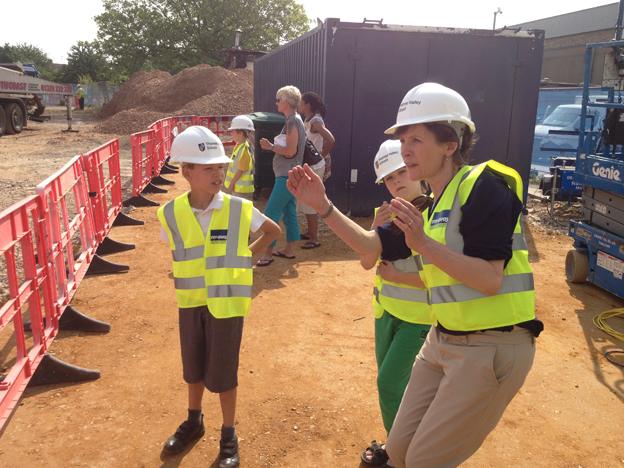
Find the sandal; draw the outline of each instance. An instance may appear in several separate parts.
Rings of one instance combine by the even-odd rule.
[[[279,251],[277,251],[272,254],[272,255],[279,258],[290,259],[295,259],[296,257],[295,255],[289,256]]]
[[[384,444],[381,444],[374,440],[373,440],[370,445],[362,452],[361,457],[362,462],[367,465],[372,466],[377,466],[381,467],[386,466],[389,458],[386,452]]]
[[[317,248],[321,246],[321,243],[317,241],[306,241],[301,247],[302,249],[306,249],[307,250]]]
[[[265,267],[271,265],[274,261],[275,260],[271,258],[269,259],[264,258],[257,261],[256,266],[261,267]]]

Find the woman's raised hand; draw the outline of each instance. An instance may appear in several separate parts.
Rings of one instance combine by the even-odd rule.
[[[421,212],[411,203],[401,198],[396,198],[391,201],[392,210],[396,216],[393,221],[396,226],[404,233],[407,246],[414,251],[421,252],[427,240],[427,236],[424,232],[424,220]]]
[[[320,213],[328,203],[325,194],[325,187],[320,177],[306,164],[303,166],[297,166],[290,170],[288,176],[287,186],[289,190],[297,200],[309,206]]]
[[[260,143],[261,148],[266,151],[271,150],[272,150],[273,145],[269,140],[265,138],[261,138],[259,143]]]

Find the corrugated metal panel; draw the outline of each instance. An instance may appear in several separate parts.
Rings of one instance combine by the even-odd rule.
[[[254,111],[275,112],[275,92],[281,87],[287,85],[297,86],[302,92],[313,91],[323,96],[325,72],[325,47],[326,29],[319,27],[307,33],[299,38],[260,58],[254,64]]]
[[[393,123],[399,103],[407,90],[423,81],[436,81],[456,89],[468,100],[480,137],[474,156],[476,162],[493,158],[513,166],[528,180],[543,47],[543,37],[509,31],[493,36],[491,31],[444,30],[437,28],[397,27],[373,27],[369,25],[336,22],[325,27],[324,43],[323,67],[316,67],[304,58],[306,49],[297,42],[286,46],[261,60],[275,64],[256,73],[254,92],[259,111],[274,106],[274,92],[280,85],[296,84],[304,91],[320,91],[328,108],[327,125],[336,137],[336,146],[333,152],[333,177],[329,179],[328,190],[335,203],[342,209],[350,209],[353,214],[367,214],[387,196],[384,188],[375,187],[372,160],[378,147],[385,138],[383,130]],[[279,58],[285,68],[279,69],[275,63]]]

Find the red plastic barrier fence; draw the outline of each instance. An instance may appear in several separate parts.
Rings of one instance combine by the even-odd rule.
[[[122,204],[122,193],[120,168],[119,139],[114,139],[81,156],[83,167],[87,174],[89,193],[98,243],[102,243],[104,239],[110,230],[115,219],[121,210]]]
[[[75,156],[65,166],[36,187],[36,191],[41,197],[46,216],[50,223],[50,235],[45,238],[45,245],[54,274],[53,278],[56,285],[56,302],[61,309],[69,304],[94,257],[98,244],[91,204],[88,195],[88,182],[80,160],[80,156]]]
[[[176,122],[174,116],[156,121],[148,128],[153,128],[156,132],[157,137],[155,147],[155,158],[153,158],[153,176],[159,175],[161,170],[169,156],[172,141],[175,136],[174,128],[176,127]]]
[[[156,155],[157,131],[154,129],[144,131],[135,133],[130,136],[132,156],[132,193],[135,197],[140,195],[143,190],[154,176],[159,174],[154,174],[154,170]]]
[[[54,303],[53,292],[55,288],[51,272],[44,240],[49,238],[48,226],[41,196],[31,196],[0,213],[0,252],[4,261],[3,270],[8,286],[7,299],[0,309],[0,330],[4,339],[8,337],[6,333],[12,323],[15,355],[13,363],[0,378],[0,432],[5,425],[58,330],[58,319],[60,312]],[[33,341],[27,340],[24,330],[24,318],[29,318]],[[13,359],[2,364],[6,367]],[[5,349],[8,343],[2,342]],[[45,314],[45,327],[43,318]]]
[[[235,142],[230,139],[223,139],[228,137],[227,129],[228,129],[231,121],[234,116],[194,116],[193,125],[199,125],[204,126],[221,138],[225,147],[235,146]]]
[[[177,116],[161,119],[151,124],[146,131],[138,132],[131,135],[132,159],[132,196],[137,198],[154,177],[158,176],[170,155],[170,150],[173,139],[182,131],[192,125],[201,125],[208,128],[221,138],[225,147],[232,147],[236,144],[228,138],[228,128],[233,116],[191,116]]]
[[[196,116],[192,115],[188,115],[186,116],[176,116],[172,118],[175,120],[175,125],[178,134],[180,133],[190,126],[195,125]]]

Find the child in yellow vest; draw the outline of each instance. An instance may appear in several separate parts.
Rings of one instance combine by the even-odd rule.
[[[241,115],[233,118],[229,129],[228,129],[236,145],[233,150],[232,155],[232,160],[227,170],[224,188],[224,193],[232,194],[252,201],[254,190],[254,164],[253,147],[250,143],[250,137],[254,129],[253,121],[247,116]]]
[[[171,147],[171,162],[182,163],[182,174],[189,183],[190,191],[170,201],[157,211],[164,235],[172,250],[174,283],[179,310],[180,338],[184,379],[188,385],[189,417],[166,442],[163,451],[167,454],[175,454],[183,451],[204,434],[204,428],[201,404],[204,388],[219,394],[223,419],[220,447],[219,468],[239,467],[238,440],[234,430],[238,366],[244,316],[248,313],[251,303],[253,277],[252,266],[252,254],[266,248],[280,233],[280,227],[255,209],[251,202],[221,192],[227,166],[230,162],[218,137],[204,127],[193,125],[177,136]],[[260,237],[249,246],[248,241],[250,232],[261,232]]]
[[[427,300],[427,291],[420,286],[419,264],[405,243],[403,234],[392,222],[393,217],[389,202],[384,202],[375,212],[372,228],[380,239],[381,247],[373,295],[373,309],[375,316],[375,351],[378,368],[377,382],[379,402],[385,429],[389,433],[396,415],[410,375],[415,358],[425,340],[433,320]],[[373,161],[377,184],[383,183],[393,198],[400,197],[410,200],[416,205],[427,202],[429,198],[424,196],[420,181],[411,181],[400,153],[400,141],[387,139],[380,147]],[[384,466],[388,458],[383,445],[373,440],[370,445],[362,454],[362,461],[367,465]]]

